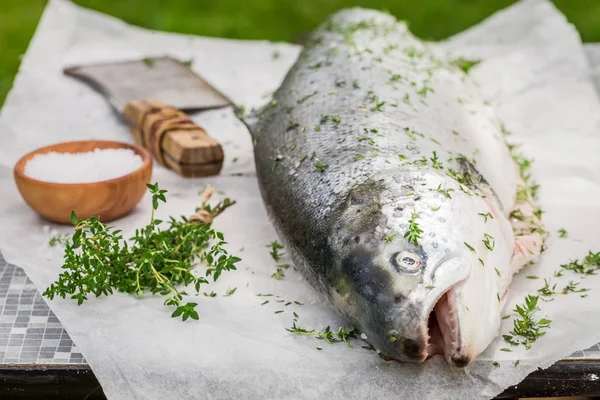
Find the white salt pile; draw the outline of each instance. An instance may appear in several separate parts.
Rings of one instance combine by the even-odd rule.
[[[104,181],[120,177],[129,174],[142,166],[143,162],[141,157],[130,149],[97,149],[89,152],[73,153],[64,153],[52,152],[36,155],[27,162],[24,168],[25,175],[31,178],[43,181],[57,183],[86,183]]]

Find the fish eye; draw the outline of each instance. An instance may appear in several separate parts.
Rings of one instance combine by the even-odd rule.
[[[402,272],[412,274],[416,273],[420,271],[421,263],[420,258],[416,254],[406,251],[402,251],[393,254],[391,258],[391,262],[398,272]]]

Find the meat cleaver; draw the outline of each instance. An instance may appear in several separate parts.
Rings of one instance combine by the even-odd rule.
[[[184,112],[218,108],[232,105],[231,101],[196,74],[185,63],[170,57],[162,57],[80,66],[72,66],[65,69],[64,74],[85,81],[104,96],[115,110],[127,120],[138,144],[148,149],[159,163],[186,177],[198,177],[218,174],[222,168],[224,156],[221,145],[190,119]]]

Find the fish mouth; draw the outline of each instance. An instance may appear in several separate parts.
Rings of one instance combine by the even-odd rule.
[[[443,355],[450,364],[458,368],[464,368],[469,364],[472,358],[462,336],[460,322],[460,316],[458,310],[458,295],[463,282],[461,281],[450,287],[447,291],[443,292],[430,311],[427,320],[427,333],[426,359],[430,358],[436,355]]]

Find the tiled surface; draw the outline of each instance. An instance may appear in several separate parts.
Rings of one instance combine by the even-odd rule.
[[[80,364],[86,362],[60,323],[56,316],[52,313],[31,281],[22,269],[6,263],[0,255],[0,365],[5,364]],[[600,344],[596,344],[589,349],[574,353],[571,358],[600,359]]]
[[[80,364],[86,362],[55,315],[50,310],[33,284],[22,269],[6,263],[0,255],[0,364]]]

